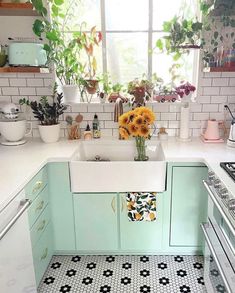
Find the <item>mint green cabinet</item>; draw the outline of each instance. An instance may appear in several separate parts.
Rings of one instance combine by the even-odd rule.
[[[126,251],[141,252],[153,252],[160,251],[162,246],[162,221],[163,217],[162,198],[164,197],[164,193],[158,193],[157,196],[157,202],[156,200],[157,208],[157,216],[156,221],[151,222],[143,221],[139,222],[137,221],[135,222],[129,221],[127,214],[127,207],[126,203],[125,194],[120,194],[119,200],[120,202],[120,241],[121,249]]]
[[[92,194],[74,194],[74,207],[75,223],[76,245],[76,249],[79,251],[114,251],[118,249],[118,221],[117,198],[117,194],[102,193],[94,193]]]
[[[200,227],[200,223],[206,221],[207,209],[207,193],[201,181],[207,177],[207,168],[203,166],[172,166],[172,178],[171,203],[170,210],[171,208],[170,223],[170,246],[200,246],[203,239]]]
[[[73,202],[73,198],[72,194],[70,190],[70,183],[69,170],[68,163],[61,162],[63,163],[52,163],[48,164],[48,175],[50,199],[51,216],[53,229],[54,243],[54,248],[56,253],[62,253],[70,251],[75,251],[75,240],[74,225]]]

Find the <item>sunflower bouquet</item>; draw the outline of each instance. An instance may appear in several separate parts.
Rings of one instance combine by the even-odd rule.
[[[134,160],[143,161],[148,160],[148,157],[146,155],[146,148],[145,143],[146,139],[151,139],[150,132],[150,126],[154,123],[155,119],[155,115],[152,110],[146,107],[139,107],[135,109],[125,113],[119,117],[119,132],[121,139],[127,140],[130,136],[135,137],[137,150],[137,155]]]

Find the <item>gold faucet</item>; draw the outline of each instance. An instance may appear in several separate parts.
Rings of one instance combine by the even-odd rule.
[[[121,98],[117,98],[116,103],[115,101],[114,114],[114,122],[119,122],[119,118],[123,113],[123,102]],[[119,135],[119,139],[121,139],[120,133]]]

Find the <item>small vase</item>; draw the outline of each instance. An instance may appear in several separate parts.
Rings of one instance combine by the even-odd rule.
[[[144,137],[140,137],[138,136],[135,138],[136,142],[137,156],[135,156],[134,160],[137,161],[146,161],[150,158],[146,155],[146,150],[145,139]]]

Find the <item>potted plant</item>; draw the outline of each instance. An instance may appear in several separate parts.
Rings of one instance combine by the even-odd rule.
[[[146,161],[149,159],[146,153],[146,139],[151,139],[150,132],[150,126],[154,123],[155,119],[155,115],[152,110],[146,107],[138,107],[133,110],[123,114],[119,118],[119,132],[122,139],[129,139],[130,136],[134,137],[136,142],[137,155],[134,159],[137,161]]]
[[[60,133],[60,129],[59,116],[61,116],[67,108],[67,106],[63,105],[62,101],[63,97],[63,93],[57,93],[57,84],[54,87],[53,95],[50,97],[45,96],[41,97],[40,102],[34,101],[30,102],[24,98],[19,101],[21,105],[25,104],[31,107],[34,117],[38,119],[40,124],[38,126],[40,135],[42,140],[46,143],[50,143],[57,142],[59,139]],[[51,102],[48,100],[51,99]]]
[[[165,34],[163,38],[156,40],[156,46],[161,52],[165,52],[168,54],[172,54],[175,61],[179,59],[183,53],[189,53],[189,49],[199,49],[201,46],[201,36],[203,24],[196,19],[192,18],[187,19],[182,16],[174,16],[172,19],[163,23],[163,30]]]
[[[34,7],[40,16],[40,19],[36,19],[33,25],[33,32],[40,38],[46,39],[46,44],[43,46],[47,53],[48,63],[49,66],[54,66],[57,77],[60,81],[64,95],[65,102],[79,102],[80,98],[79,89],[79,84],[83,70],[83,65],[80,60],[80,55],[83,47],[77,40],[82,34],[81,30],[74,33],[69,38],[66,32],[71,30],[67,24],[70,18],[74,16],[74,8],[76,4],[74,1],[70,1],[67,6],[64,7],[64,0],[59,1],[53,0],[51,1],[51,21],[48,20],[48,13],[47,9],[43,4],[42,0],[31,0]]]
[[[128,93],[134,96],[134,98],[132,101],[133,107],[134,105],[139,106],[144,105],[146,100],[147,101],[150,100],[152,96],[153,90],[155,86],[154,82],[145,78],[145,76],[144,75],[142,79],[137,79],[137,78],[132,81],[131,80],[128,84],[128,88],[127,89]]]
[[[87,60],[85,64],[83,66],[83,74],[82,83],[84,87],[85,92],[92,96],[96,93],[97,93],[98,89],[99,80],[96,76],[97,68],[97,62],[94,52],[95,54],[95,48],[99,46],[102,40],[102,36],[101,32],[97,32],[96,27],[97,26],[95,26],[91,28],[90,32],[86,33],[86,32],[81,33],[77,38],[77,42],[80,46],[80,47],[84,49]],[[92,97],[91,97],[89,101],[87,97],[87,102],[90,102]]]

